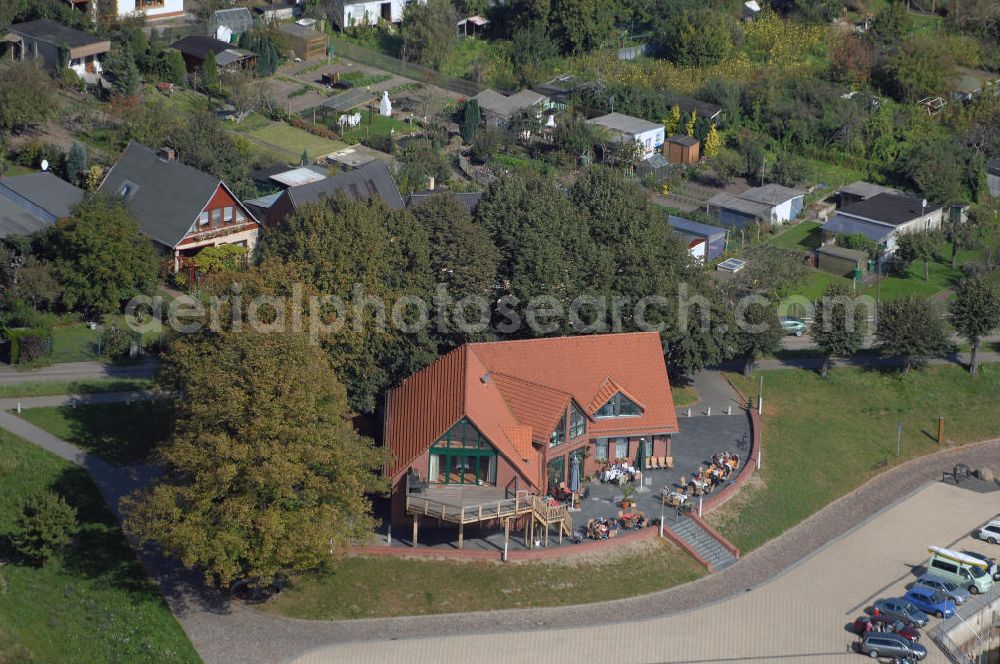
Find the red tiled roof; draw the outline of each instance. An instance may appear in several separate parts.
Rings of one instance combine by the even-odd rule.
[[[394,478],[463,416],[467,416],[529,482],[539,486],[537,453],[530,440],[546,442],[564,412],[571,397],[591,415],[619,390],[643,408],[642,416],[590,419],[587,433],[601,435],[677,432],[677,421],[658,333],[653,332],[580,336],[505,342],[468,344],[454,350],[389,392],[386,409],[385,443],[395,456],[387,471]]]

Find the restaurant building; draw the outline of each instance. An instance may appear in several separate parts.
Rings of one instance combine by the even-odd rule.
[[[515,495],[518,491],[544,494],[568,480],[572,457],[577,457],[583,477],[595,473],[616,459],[634,460],[642,444],[646,456],[671,456],[672,435],[679,431],[659,334],[649,332],[596,335],[468,344],[455,349],[389,392],[385,409],[384,440],[393,457],[386,470],[392,484],[392,520],[397,523],[405,522],[407,511],[407,485],[417,479],[430,490],[461,487],[464,494]]]

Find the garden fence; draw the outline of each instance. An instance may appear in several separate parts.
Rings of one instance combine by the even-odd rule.
[[[474,96],[486,88],[482,85],[468,80],[451,77],[432,69],[417,64],[404,62],[397,58],[364,47],[334,36],[331,40],[336,55],[352,60],[356,62],[399,75],[421,83],[430,84],[449,90],[468,97]]]

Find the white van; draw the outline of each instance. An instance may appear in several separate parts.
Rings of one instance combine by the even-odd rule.
[[[927,564],[927,572],[951,581],[975,594],[988,591],[995,581],[989,572],[989,564],[977,558],[962,553],[932,545],[929,549],[931,556]]]

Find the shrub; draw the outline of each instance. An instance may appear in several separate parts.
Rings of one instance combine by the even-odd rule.
[[[14,330],[8,331],[7,335],[10,342],[10,364],[25,364],[33,362],[48,356],[51,350],[51,342],[50,331],[45,329],[29,329],[25,330]]]
[[[116,360],[129,357],[131,348],[133,341],[133,334],[129,331],[114,326],[103,331],[101,335],[101,356]]]
[[[15,530],[11,536],[11,542],[15,551],[26,558],[42,565],[67,545],[78,531],[76,510],[65,502],[62,496],[50,491],[45,491],[27,498],[18,517]]]

